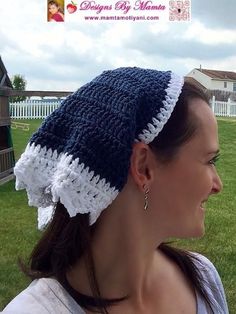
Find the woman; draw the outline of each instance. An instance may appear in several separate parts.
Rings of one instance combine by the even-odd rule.
[[[49,19],[50,22],[64,22],[64,14],[58,3],[55,1],[49,1],[48,3]]]
[[[30,204],[39,207],[45,207],[56,203],[52,220],[31,255],[29,269],[23,268],[33,281],[30,286],[15,298],[2,313],[79,313],[140,314],[185,313],[189,314],[228,313],[223,287],[217,271],[209,260],[199,254],[182,251],[163,244],[170,237],[186,238],[203,236],[204,232],[205,203],[210,196],[221,191],[222,185],[214,165],[219,151],[216,121],[204,93],[170,71],[160,71],[133,67],[106,71],[68,97],[54,113],[48,117],[39,130],[35,133],[15,168],[17,189],[26,188]]]

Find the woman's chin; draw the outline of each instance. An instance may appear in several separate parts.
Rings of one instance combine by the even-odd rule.
[[[200,238],[202,238],[205,234],[205,226],[203,225],[204,226],[200,226],[194,230],[189,230],[188,232],[179,234],[173,237],[183,239]]]

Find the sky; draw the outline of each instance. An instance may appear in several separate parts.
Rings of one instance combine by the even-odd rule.
[[[111,69],[122,66],[137,66],[162,70],[172,70],[181,75],[185,75],[195,68],[202,68],[219,70],[236,71],[236,24],[235,20],[236,0],[217,1],[213,0],[191,0],[191,21],[187,22],[151,21],[86,21],[80,18],[78,11],[72,14],[66,13],[64,23],[47,23],[47,0],[17,0],[13,2],[8,0],[0,0],[0,54],[10,77],[16,74],[22,74],[27,81],[27,90],[46,90],[73,91],[92,79],[104,70]],[[152,0],[153,4],[159,4],[168,5],[168,1]],[[96,0],[97,4],[105,1],[107,5],[116,0]],[[65,0],[66,5],[70,2]]]

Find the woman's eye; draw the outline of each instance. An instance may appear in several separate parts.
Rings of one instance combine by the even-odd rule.
[[[218,160],[219,160],[220,156],[221,155],[217,155],[209,161],[209,164],[215,165]]]

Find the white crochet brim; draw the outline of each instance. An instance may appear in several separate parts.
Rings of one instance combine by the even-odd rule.
[[[44,207],[39,207],[38,210],[38,228],[39,230],[43,230],[48,224],[51,220],[53,216],[54,212],[54,206],[50,206],[43,208]]]
[[[157,116],[152,118],[152,123],[148,123],[147,128],[144,129],[138,137],[138,141],[140,140],[145,143],[147,144],[151,143],[154,139],[159,134],[170,117],[178,100],[179,96],[181,92],[184,81],[183,77],[181,77],[172,72],[171,73],[171,77],[170,81],[166,90],[166,96],[162,103],[163,103],[163,106]]]
[[[82,163],[79,163],[79,158],[73,160],[71,155],[64,154],[60,154],[45,147],[33,144],[28,144],[25,151],[15,166],[14,171],[16,178],[16,190],[26,189],[28,197],[29,206],[34,206],[39,208],[38,225],[43,226],[45,221],[49,221],[54,210],[46,210],[44,214],[42,208],[47,208],[54,205],[59,201],[65,206],[70,216],[73,217],[78,213],[82,214],[86,213],[90,213],[90,225],[96,221],[100,214],[118,195],[118,191],[102,178],[98,175],[94,177],[94,172],[92,171]]]

